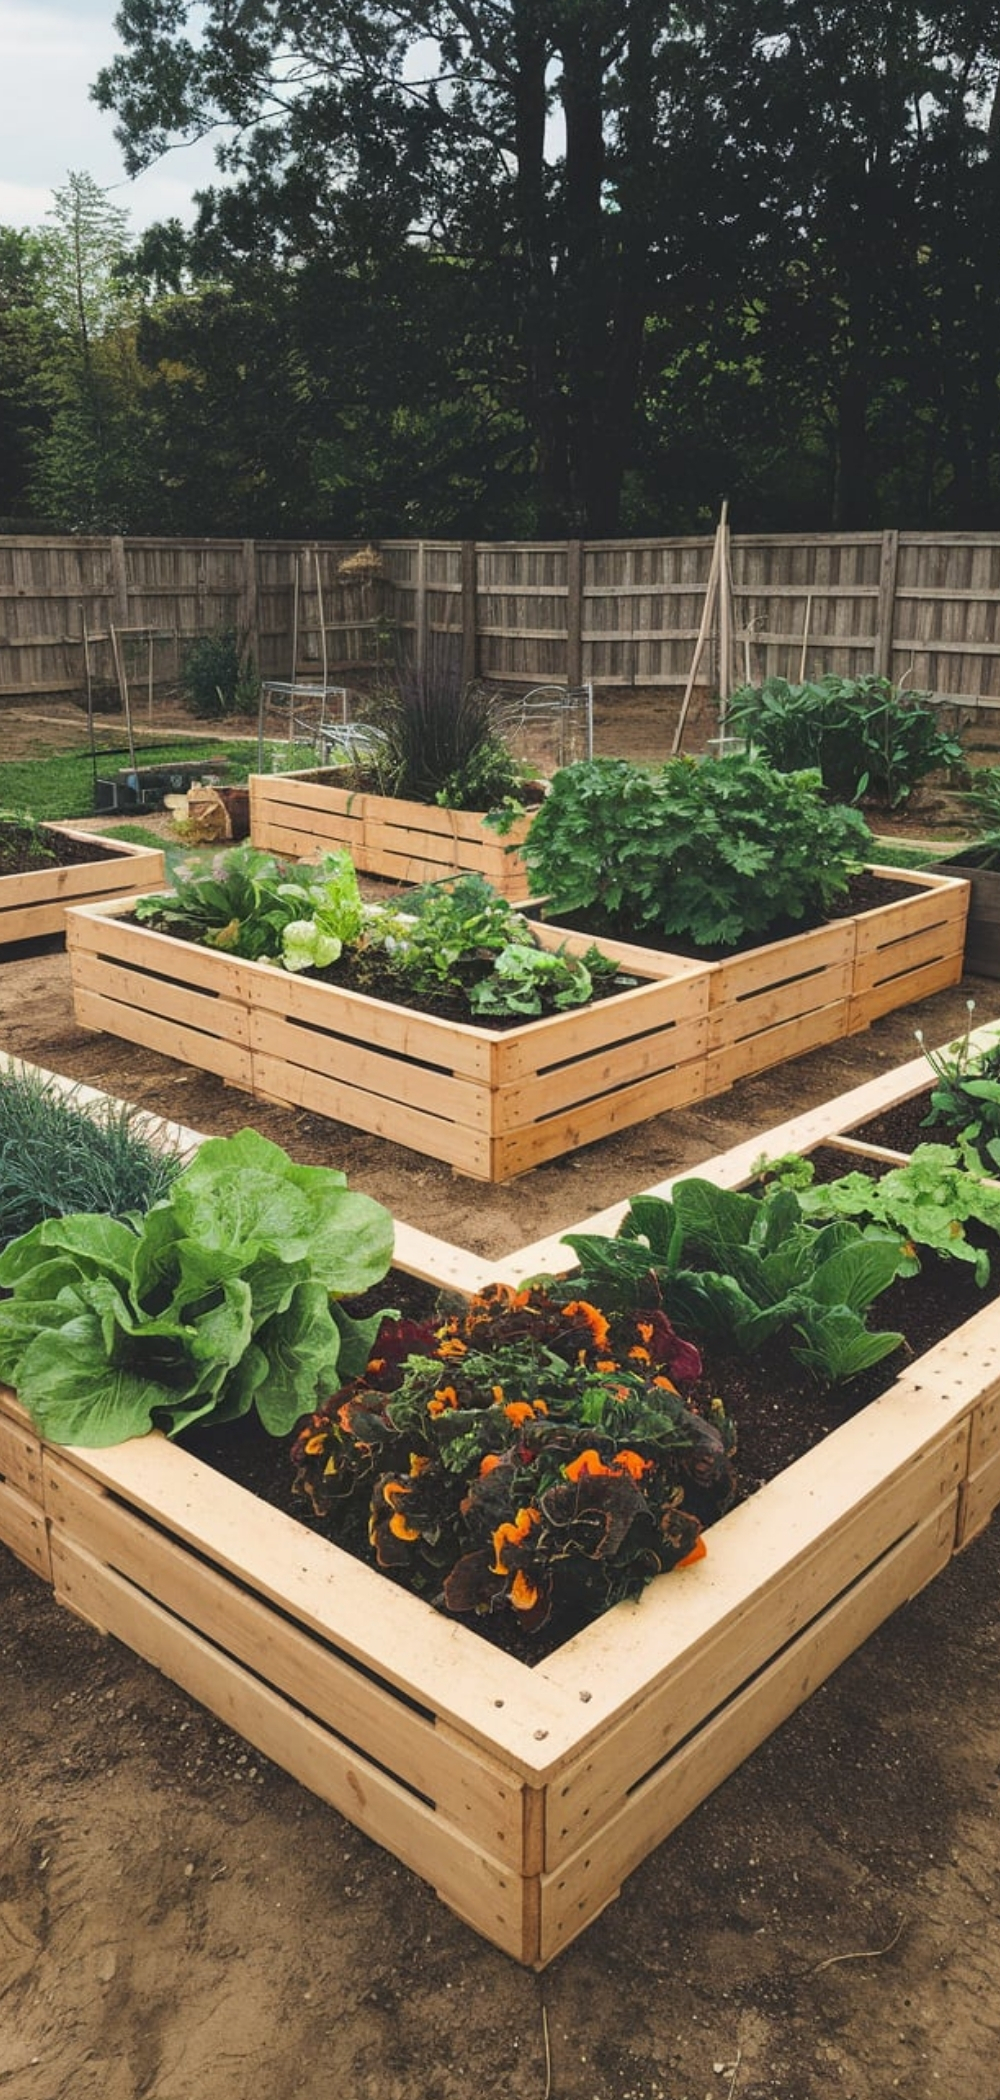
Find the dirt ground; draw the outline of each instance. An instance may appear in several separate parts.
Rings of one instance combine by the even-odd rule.
[[[1000,1855],[998,1851],[1000,1530],[994,1526],[928,1589],[897,1613],[628,1880],[618,1901],[540,1977],[525,1972],[458,1923],[424,1885],[149,1668],[54,1605],[45,1587],[0,1547],[0,2095],[29,2100],[467,2100],[827,2100],[1000,2100]],[[252,1122],[298,1158],[333,1163],[402,1218],[490,1257],[538,1237],[912,1056],[917,1024],[937,1043],[959,1033],[972,995],[978,1022],[1000,1010],[997,986],[976,979],[875,1024],[869,1032],[493,1190],[319,1118],[261,1106],[166,1059],[76,1027],[64,954],[51,942],[0,963],[0,1047],[211,1133]]]

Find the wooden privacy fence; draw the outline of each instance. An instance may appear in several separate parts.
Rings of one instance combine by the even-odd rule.
[[[450,634],[467,675],[523,685],[545,681],[681,691],[688,681],[706,602],[714,539],[696,538],[516,543],[387,540],[374,547],[353,543],[98,537],[0,537],[0,699],[119,687],[123,670],[140,694],[175,683],[183,646],[193,635],[231,626],[247,637],[263,678],[350,680],[403,642],[419,660]],[[730,536],[732,669],[735,680],[876,672],[970,707],[1000,701],[1000,533],[883,533]],[[703,683],[718,686],[717,636],[704,658]]]

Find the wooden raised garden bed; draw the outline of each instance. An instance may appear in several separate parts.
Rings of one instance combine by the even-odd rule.
[[[165,872],[163,850],[103,837],[65,825],[41,825],[39,831],[95,850],[92,858],[54,864],[17,874],[0,874],[0,946],[63,932],[67,905],[141,894],[162,886]]]
[[[82,1026],[119,1035],[211,1072],[261,1098],[302,1107],[446,1161],[468,1176],[498,1182],[669,1108],[687,1104],[704,1094],[708,977],[705,966],[678,958],[639,987],[581,1008],[497,1031],[429,1016],[258,963],[244,962],[129,922],[124,904],[81,908],[70,916],[68,939],[76,1018]],[[575,953],[585,952],[586,937],[570,936]],[[539,929],[550,946],[560,945],[560,935]]]
[[[722,962],[708,964],[609,942],[601,945],[647,981],[637,989],[580,1009],[497,1032],[424,1015],[259,964],[246,963],[127,922],[127,905],[83,908],[71,914],[68,937],[76,1016],[81,1025],[122,1036],[205,1069],[261,1098],[309,1109],[430,1155],[475,1178],[500,1182],[620,1129],[722,1090],[736,1079],[860,1028],[876,1015],[959,981],[968,886],[959,879],[917,874],[907,879],[912,896]],[[587,936],[540,926],[542,939],[583,952]]]
[[[1000,978],[1000,868],[977,865],[976,850],[974,846],[937,864],[942,871],[962,877],[968,882],[970,891],[964,966],[967,972],[993,979]]]
[[[969,887],[961,876],[873,867],[867,874],[894,886],[905,883],[910,895],[706,965],[710,973],[705,1092],[709,1097],[743,1078],[860,1030],[881,1015],[961,981]],[[628,969],[649,974],[676,961],[670,953],[601,938],[601,947]]]
[[[532,1669],[503,1654],[155,1434],[104,1452],[54,1449],[33,1435],[11,1392],[0,1391],[0,1537],[53,1582],[59,1599],[144,1657],[430,1883],[455,1913],[521,1963],[541,1969],[597,1916],[638,1863],[881,1622],[940,1571],[1000,1499],[1000,1309],[991,1306],[906,1370],[890,1390],[711,1528],[704,1560],[657,1580],[638,1603],[620,1605]],[[709,1162],[700,1170],[736,1187],[760,1159],[827,1141],[927,1080],[922,1060]],[[397,1265],[472,1290],[485,1280],[483,1263],[399,1227]],[[566,1250],[551,1240],[522,1250],[488,1272],[516,1278],[565,1265]]]
[[[337,769],[319,769],[273,776],[255,775],[250,777],[250,833],[252,845],[288,858],[312,858],[322,853],[347,848],[359,872],[410,885],[458,874],[478,873],[509,901],[525,901],[530,893],[526,868],[517,848],[526,837],[533,817],[519,818],[505,838],[488,828],[481,813],[456,811],[363,791],[354,792],[339,785]]]

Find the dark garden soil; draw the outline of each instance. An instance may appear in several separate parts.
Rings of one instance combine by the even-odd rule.
[[[523,1971],[460,1924],[425,1885],[138,1658],[58,1605],[40,1581],[0,1548],[0,2093],[10,2100],[455,2100],[852,2100],[996,2100],[1000,2090],[999,1804],[1000,1800],[1000,1529],[996,1525],[818,1687],[804,1674],[802,1707],[629,1878],[618,1901],[540,1978]],[[405,1220],[490,1258],[571,1224],[914,1056],[917,1025],[938,1045],[963,1032],[969,995],[986,1023],[1000,1004],[992,982],[971,979],[849,1039],[495,1188],[464,1180],[446,1166],[323,1119],[258,1103],[167,1058],[79,1028],[73,1014],[64,952],[51,942],[0,959],[0,1047],[208,1132],[254,1124],[300,1160],[336,1165]],[[637,757],[665,741],[656,703],[618,715],[601,705]],[[58,710],[52,739],[66,749],[66,710]],[[752,1471],[750,1424],[744,1421],[742,1467]],[[44,739],[37,708],[24,730]]]
[[[50,829],[39,830],[15,821],[0,819],[0,877],[33,872],[54,866],[71,866],[108,859],[110,855],[107,846],[97,841],[91,842],[84,838],[71,838],[64,833]]]

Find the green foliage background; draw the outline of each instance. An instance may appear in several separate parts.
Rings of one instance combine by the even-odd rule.
[[[275,0],[268,9],[150,0],[118,17],[121,54],[94,84],[98,103],[115,117],[131,170],[207,130],[220,137],[220,176],[189,235],[174,221],[131,243],[119,212],[84,176],[71,177],[44,232],[0,229],[0,452],[8,508],[76,529],[257,534],[521,536],[689,532],[712,522],[725,494],[742,531],[995,526],[1000,490],[1000,17],[984,0],[717,1],[675,6],[644,0]]]

